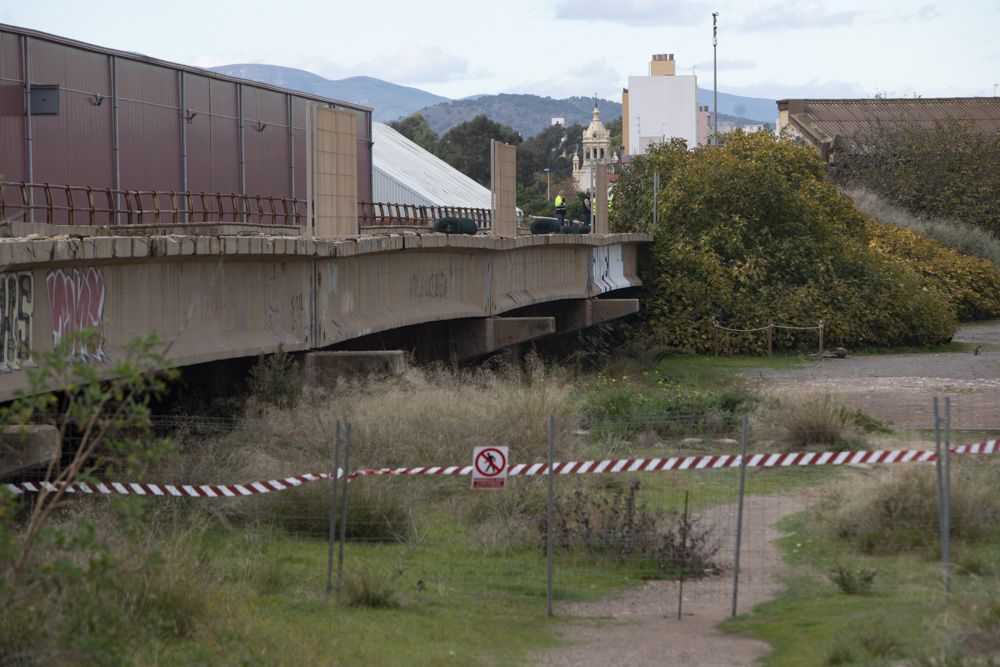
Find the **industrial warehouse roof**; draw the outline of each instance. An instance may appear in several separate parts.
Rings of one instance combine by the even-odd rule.
[[[375,201],[433,206],[449,206],[490,209],[492,200],[490,190],[465,175],[385,124],[373,123],[373,197]]]
[[[968,122],[977,131],[992,133],[1000,131],[1000,97],[973,97],[969,98],[831,99],[789,99],[777,101],[779,111],[788,111],[789,122],[813,144],[819,146],[831,146],[836,139],[855,136],[880,124],[888,126],[906,126],[911,128],[932,129],[937,122],[952,120]]]

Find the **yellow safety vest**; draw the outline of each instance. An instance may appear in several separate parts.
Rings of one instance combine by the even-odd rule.
[[[564,200],[562,196],[561,195],[557,195],[557,196],[554,203],[555,207],[558,208],[564,206]]]

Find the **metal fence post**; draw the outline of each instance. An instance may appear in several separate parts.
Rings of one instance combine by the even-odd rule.
[[[946,396],[944,400],[944,443],[942,449],[943,459],[943,525],[942,530],[943,540],[942,547],[943,569],[943,579],[945,594],[950,593],[950,456],[950,397]]]
[[[344,481],[342,485],[341,513],[340,522],[340,538],[338,558],[336,587],[338,594],[342,583],[343,575],[345,545],[348,508],[348,491],[350,475],[350,457],[352,445],[352,425],[350,421],[345,420],[345,428],[346,432],[344,462]]]
[[[330,506],[329,533],[329,543],[326,592],[328,599],[334,588],[333,581],[334,545],[336,537],[336,517],[339,468],[340,426],[340,420],[337,420],[333,451],[333,467],[332,488]]]
[[[735,617],[737,613],[740,563],[743,513],[744,505],[746,470],[746,460],[749,432],[749,419],[745,414],[742,419],[742,426],[740,450],[740,471],[736,528],[736,538],[734,558],[732,603],[731,616]]]
[[[943,582],[947,593],[948,587],[946,557],[946,550],[945,545],[947,541],[946,530],[946,506],[944,480],[944,455],[942,451],[941,425],[943,420],[940,413],[939,399],[936,395],[933,399],[935,443],[935,460],[936,482],[938,497],[939,525],[939,532],[942,555]]]
[[[550,415],[548,419],[548,454],[547,481],[548,485],[547,500],[547,519],[546,542],[547,572],[547,617],[553,617],[553,548],[554,540],[553,536],[554,520],[554,477],[553,473],[554,457],[554,416]]]
[[[681,533],[681,563],[678,594],[677,617],[679,621],[682,617],[683,595],[683,588],[687,561],[688,515],[689,505],[689,491],[686,490],[684,497],[684,507],[680,533]]]

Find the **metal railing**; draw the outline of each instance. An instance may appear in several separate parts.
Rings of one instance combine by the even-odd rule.
[[[122,190],[84,186],[57,185],[22,182],[0,182],[0,221],[16,220],[75,225],[159,225],[201,223],[243,223],[269,225],[297,225],[306,219],[306,200],[282,197],[228,193]]]
[[[481,231],[490,229],[492,212],[490,209],[442,206],[430,206],[377,202],[359,202],[359,223],[361,228],[392,226],[429,226],[441,218],[466,218],[474,220]]]

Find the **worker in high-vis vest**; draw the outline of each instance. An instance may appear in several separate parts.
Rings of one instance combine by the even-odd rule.
[[[560,228],[564,225],[566,212],[566,201],[564,195],[564,191],[559,191],[554,201],[556,214]]]

